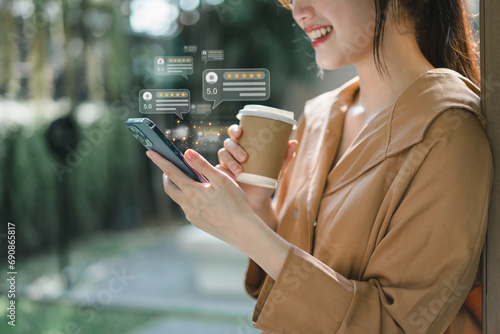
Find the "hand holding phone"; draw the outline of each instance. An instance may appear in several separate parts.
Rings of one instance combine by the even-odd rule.
[[[129,118],[125,124],[134,137],[148,150],[153,150],[158,153],[171,162],[184,172],[187,176],[196,181],[201,182],[205,182],[206,180],[203,175],[193,169],[185,162],[184,157],[180,150],[176,147],[150,119],[146,118]]]

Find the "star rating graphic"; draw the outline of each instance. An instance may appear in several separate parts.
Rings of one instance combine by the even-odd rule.
[[[265,75],[264,74],[263,72],[225,72],[223,76],[227,79],[237,80],[248,79],[246,80],[253,79],[263,79]]]
[[[191,62],[191,58],[169,58],[168,61],[170,63],[189,63]]]
[[[186,92],[160,92],[159,94],[158,92],[158,97],[187,97],[188,95],[188,93]]]

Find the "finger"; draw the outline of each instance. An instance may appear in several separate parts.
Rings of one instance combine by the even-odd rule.
[[[242,168],[239,162],[235,160],[233,155],[228,152],[227,149],[221,148],[218,152],[218,154],[219,162],[226,167],[231,170],[232,173],[236,175],[241,173],[242,172]]]
[[[229,176],[234,180],[236,180],[236,175],[223,163],[222,163],[215,166],[218,170],[220,170]]]
[[[226,179],[225,174],[220,171],[213,166],[203,157],[198,153],[192,149],[188,149],[185,153],[184,156],[187,162],[192,168],[206,176],[209,180],[213,188],[215,185],[223,183]]]
[[[241,136],[242,130],[241,132],[241,127],[237,124],[232,124],[228,129],[228,134],[231,138],[237,142],[238,142],[238,138]]]
[[[180,188],[165,174],[163,174],[163,180],[164,190],[167,195],[172,198],[175,202],[179,204],[183,197],[183,194]]]
[[[240,162],[243,162],[247,160],[248,156],[246,152],[244,150],[237,142],[230,138],[227,138],[224,142],[224,148],[233,156]]]
[[[285,172],[288,167],[296,155],[297,149],[298,151],[298,141],[296,140],[290,140],[288,144],[288,146],[284,161],[282,166],[282,170]]]
[[[152,150],[148,150],[146,153],[149,158],[173,181],[176,185],[176,186],[182,190],[186,182],[193,181],[189,177],[184,174],[179,168],[156,152]]]
[[[220,164],[219,164],[214,167],[223,172],[234,180],[236,181],[236,176],[232,173],[230,169],[226,167],[224,167]]]

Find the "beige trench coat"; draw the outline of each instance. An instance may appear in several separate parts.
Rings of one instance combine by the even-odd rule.
[[[276,282],[268,276],[250,260],[246,281],[247,292],[258,298],[253,316],[254,326],[267,332],[292,334],[337,333],[442,333],[454,322],[448,333],[476,333],[478,326],[461,306],[473,285],[485,235],[489,199],[493,172],[490,148],[484,130],[486,121],[480,112],[479,90],[469,80],[450,70],[435,69],[419,77],[404,91],[395,104],[376,115],[364,128],[338,163],[332,168],[342,131],[344,116],[359,86],[357,78],[335,91],[326,93],[307,102],[295,136],[300,143],[296,158],[280,182],[274,201],[279,218],[277,232],[293,245]]]

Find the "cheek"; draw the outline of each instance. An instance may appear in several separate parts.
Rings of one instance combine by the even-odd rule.
[[[367,20],[362,21],[358,19],[349,26],[349,29],[343,29],[342,33],[343,34],[339,36],[339,40],[344,47],[341,49],[344,49],[347,57],[355,57],[359,55],[364,55],[367,51],[371,52],[373,43],[374,32],[375,26],[375,20],[367,17]]]
[[[374,19],[360,20],[360,18],[356,18],[343,25],[339,26],[330,42],[329,52],[317,52],[317,58],[318,64],[324,68],[321,63],[328,64],[328,58],[332,64],[330,64],[328,68],[343,66],[357,62],[368,57],[373,57],[373,40],[375,24]]]
[[[326,5],[322,12],[325,13],[325,18],[333,24],[334,28],[334,34],[330,40],[322,48],[318,48],[316,54],[316,60],[319,66],[325,69],[333,69],[353,63],[357,62],[367,57],[373,57],[372,49],[375,24],[375,6],[373,0],[336,0]]]

